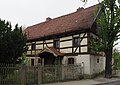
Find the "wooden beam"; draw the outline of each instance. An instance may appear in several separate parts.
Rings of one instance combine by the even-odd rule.
[[[37,45],[36,47],[36,41],[35,44],[35,56],[36,54],[36,49]]]
[[[73,34],[72,37],[72,54],[74,52],[73,41]]]
[[[85,32],[79,43],[81,43],[81,42],[85,36],[86,34]],[[80,45],[79,46],[78,45],[73,53],[75,53]]]
[[[87,35],[88,36],[87,39],[87,43],[88,47],[87,52],[90,52],[90,32],[88,32]]]

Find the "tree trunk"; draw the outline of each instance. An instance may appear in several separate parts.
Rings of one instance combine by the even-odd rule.
[[[112,76],[112,48],[109,48],[111,49],[107,49],[105,52],[106,57],[106,61],[105,72],[105,78],[111,78]]]

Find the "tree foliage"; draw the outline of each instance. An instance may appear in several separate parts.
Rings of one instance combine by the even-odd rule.
[[[114,65],[113,69],[116,70],[120,70],[120,53],[118,52],[114,52],[113,55],[114,61]]]
[[[26,43],[26,37],[22,32],[22,27],[18,27],[18,24],[16,24],[14,30],[12,30],[12,27],[10,22],[3,20],[0,19],[0,63],[12,63],[14,64],[22,62],[19,60],[19,59],[26,50],[25,51],[26,47],[25,49]]]
[[[101,7],[103,11],[100,15],[100,16],[97,20],[97,25],[99,29],[99,30],[98,34],[101,39],[102,37],[102,40],[98,40],[96,44],[96,41],[95,44],[99,46],[100,50],[99,48],[98,50],[106,51],[104,50],[114,47],[116,45],[115,41],[117,41],[120,37],[120,33],[119,35],[120,31],[120,7],[116,4],[116,0],[105,0],[101,3]],[[100,45],[98,44],[100,41]]]
[[[101,51],[105,53],[106,59],[105,75],[106,78],[110,78],[112,73],[112,54],[113,48],[117,43],[114,42],[117,41],[120,37],[120,6],[117,2],[117,0],[104,0],[100,3],[101,13],[100,11],[100,16],[98,17],[96,23],[97,21],[98,32],[99,39],[95,39],[93,43],[93,47],[95,50],[96,51]]]

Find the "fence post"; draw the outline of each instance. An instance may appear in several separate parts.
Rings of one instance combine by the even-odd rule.
[[[21,65],[20,68],[20,79],[21,83],[20,81],[21,85],[25,85],[26,82],[24,81],[26,81],[25,70],[26,69],[24,65]]]
[[[62,75],[62,81],[64,81],[64,69],[65,69],[64,65],[61,65],[61,69]]]
[[[82,75],[84,75],[84,62],[81,63]]]
[[[41,85],[42,81],[42,67],[39,63],[38,68],[38,85]]]

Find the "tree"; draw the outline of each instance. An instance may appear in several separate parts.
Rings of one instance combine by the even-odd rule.
[[[93,48],[97,51],[101,51],[105,53],[106,59],[105,73],[105,77],[107,78],[111,78],[112,72],[112,55],[113,47],[116,45],[115,42],[116,41],[120,38],[120,6],[117,2],[117,0],[103,0],[100,4],[101,9],[102,11],[99,17],[98,17],[96,22],[97,22],[98,29],[99,29],[98,33],[99,39],[95,39],[93,43]]]
[[[118,50],[116,49],[115,48],[113,53],[114,63],[113,61],[114,66],[113,69],[116,70],[120,70],[120,54]]]
[[[18,27],[18,24],[16,24],[14,30],[12,30],[12,28],[11,24],[7,21],[7,23],[5,20],[1,20],[0,18],[0,63],[16,64],[21,62],[21,60],[19,59],[26,50],[25,51],[26,47],[26,37],[22,32],[22,27]]]

